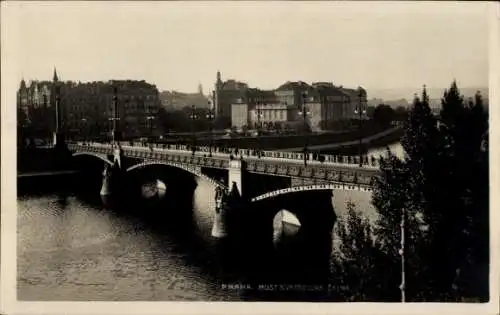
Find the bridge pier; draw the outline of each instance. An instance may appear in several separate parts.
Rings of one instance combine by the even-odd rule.
[[[226,237],[231,233],[227,232],[231,229],[231,224],[234,224],[234,220],[230,220],[239,209],[241,205],[243,191],[242,182],[242,174],[243,172],[241,160],[231,160],[229,163],[228,183],[229,189],[217,188],[216,192],[215,201],[216,202],[214,220],[211,233],[212,237],[221,239]]]
[[[106,163],[104,169],[103,173],[102,188],[101,186],[100,195],[102,196],[106,196],[111,195],[112,190],[111,189],[111,172],[109,169],[108,163],[107,165]]]
[[[228,185],[229,186],[231,190],[234,189],[233,185],[235,185],[237,189],[240,196],[243,195],[243,189],[242,185],[243,181],[242,179],[243,171],[243,165],[241,160],[230,160],[229,163]]]
[[[113,151],[113,165],[111,166],[105,162],[105,168],[104,166],[102,185],[100,193],[101,196],[107,196],[113,194],[113,186],[117,186],[112,184],[112,180],[116,184],[118,183],[116,177],[120,175],[121,169],[121,157],[124,156],[120,146],[116,146]]]

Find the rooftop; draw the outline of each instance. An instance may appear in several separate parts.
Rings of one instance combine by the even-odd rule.
[[[291,81],[287,81],[275,90],[281,91],[279,90],[287,90],[304,89],[308,89],[312,87],[308,84],[302,81],[297,81],[293,82]]]

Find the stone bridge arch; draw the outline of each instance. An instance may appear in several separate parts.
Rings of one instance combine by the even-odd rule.
[[[77,152],[72,154],[73,157],[80,156],[91,156],[100,159],[111,166],[113,165],[113,162],[108,159],[107,155],[98,153],[88,152]]]
[[[228,187],[225,184],[210,177],[202,173],[200,168],[194,166],[190,166],[185,164],[178,163],[165,161],[145,161],[138,164],[131,166],[126,169],[126,172],[130,172],[134,170],[142,168],[153,165],[161,165],[173,167],[184,170],[209,182],[217,187],[226,188]]]
[[[331,235],[335,223],[337,219],[337,215],[333,206],[333,190],[337,187],[333,184],[319,184],[315,185],[300,186],[272,191],[250,199],[249,209],[245,214],[245,223],[252,227],[250,231],[246,231],[247,234],[253,230],[268,237],[272,237],[273,233],[273,223],[276,213],[282,210],[286,210],[295,215],[300,223],[299,233],[301,238],[305,236],[306,243],[312,240],[322,240],[331,239]]]
[[[325,184],[307,185],[291,187],[283,189],[276,190],[262,194],[251,199],[252,202],[260,201],[272,198],[283,195],[306,191],[339,190],[353,190],[368,191],[366,192],[372,191],[372,187],[365,185],[354,184],[342,183],[334,183],[330,184]]]

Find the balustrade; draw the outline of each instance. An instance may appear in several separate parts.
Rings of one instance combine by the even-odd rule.
[[[300,163],[304,162],[304,153],[292,152],[270,151],[246,149],[240,149],[225,147],[212,147],[212,154],[218,156],[223,156],[228,158],[232,155],[234,157],[238,157],[242,159],[247,158],[257,158],[281,160],[294,161]],[[191,148],[186,145],[174,144],[151,144],[129,141],[131,142],[119,142],[122,149],[127,150],[141,152],[141,157],[145,157],[147,152],[162,152],[166,154],[167,151],[177,151],[187,153],[192,153]],[[360,156],[346,156],[309,153],[306,159],[313,164],[343,164],[360,166]],[[115,145],[92,142],[76,142],[71,146],[85,146],[86,150],[93,152],[107,153]],[[368,157],[366,155],[362,157],[361,163],[363,167],[378,167],[381,159],[373,156]],[[210,151],[210,147],[205,146],[196,147],[196,151],[202,153]]]

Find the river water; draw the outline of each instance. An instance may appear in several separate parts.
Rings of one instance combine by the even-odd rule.
[[[248,292],[235,285],[226,284],[244,283],[246,264],[242,262],[232,250],[221,252],[220,242],[210,237],[214,210],[213,188],[210,183],[200,180],[194,194],[192,217],[178,222],[167,215],[169,209],[162,203],[153,202],[143,199],[123,205],[111,205],[100,197],[97,190],[89,190],[87,186],[76,184],[79,180],[78,175],[65,175],[50,179],[50,183],[46,183],[47,179],[39,179],[37,185],[18,185],[18,230],[17,287],[19,300],[68,301],[122,301],[126,300],[143,301],[202,301],[223,300],[227,301],[250,300],[322,299],[308,295],[294,295],[288,292],[278,296],[259,291]],[[353,191],[335,191],[332,203],[339,218],[346,214],[345,204],[349,200],[354,201],[358,209],[373,220],[375,213],[368,193]],[[295,267],[287,269],[286,277],[292,279],[303,271]],[[294,235],[275,240],[276,247]],[[271,284],[274,278],[264,276],[263,282]],[[269,269],[267,274],[274,275],[278,269]],[[286,265],[293,265],[293,261],[281,261]],[[267,261],[270,256],[263,257],[258,259]],[[265,268],[266,264],[261,264],[259,268]],[[229,263],[226,256],[232,256]]]

